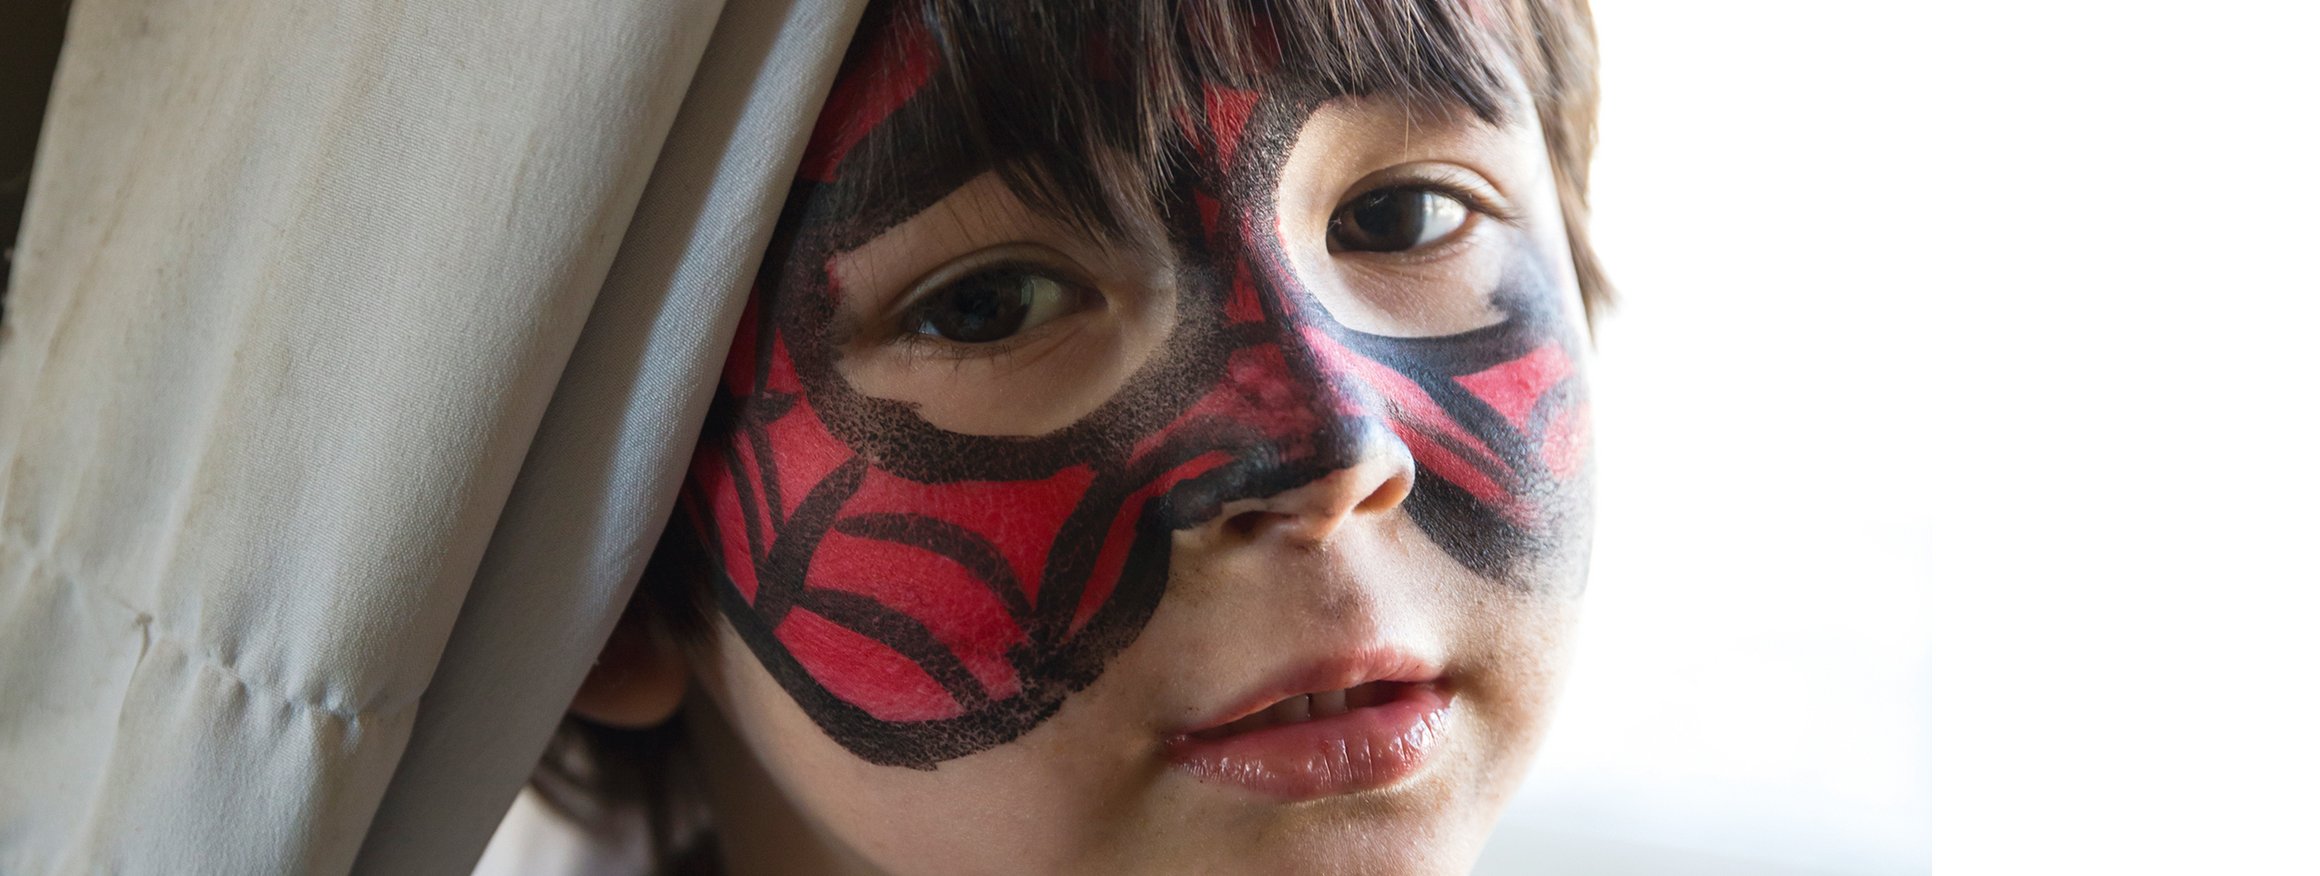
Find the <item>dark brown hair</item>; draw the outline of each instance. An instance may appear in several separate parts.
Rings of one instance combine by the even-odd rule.
[[[1176,123],[1200,97],[1202,82],[1247,87],[1273,76],[1293,77],[1336,94],[1388,94],[1422,105],[1462,105],[1488,122],[1505,122],[1517,87],[1532,95],[1545,137],[1582,298],[1592,318],[1612,297],[1586,236],[1586,189],[1597,102],[1595,40],[1586,0],[892,0],[873,3],[864,20],[921,29],[938,57],[930,87],[940,99],[912,101],[919,117],[899,120],[926,133],[920,148],[965,155],[995,170],[1022,199],[1108,238],[1122,233],[1125,213],[1150,205],[1172,171],[1190,158]],[[684,837],[702,821],[701,803],[690,780],[680,719],[641,732],[609,729],[567,716],[532,782],[551,805],[583,825],[628,815],[646,818],[660,872],[704,872],[714,850]],[[624,621],[691,650],[710,639],[709,580],[670,559],[685,554],[667,544],[686,535],[674,526],[647,569]],[[845,61],[847,75],[879,58],[858,39]],[[1522,82],[1504,82],[1507,58]],[[909,173],[873,175],[907,184]],[[889,156],[899,169],[909,158]]]

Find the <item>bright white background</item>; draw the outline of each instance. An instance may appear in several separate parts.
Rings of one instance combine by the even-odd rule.
[[[1600,328],[1594,381],[1602,512],[1582,650],[1553,735],[1484,859],[1482,874],[1890,874],[1953,873],[2320,873],[2320,658],[2320,343],[2320,18],[2301,4],[1775,2],[1599,2],[1605,97],[1595,191],[1598,243],[1624,298]],[[1932,672],[1935,625],[1941,629],[1942,681]]]

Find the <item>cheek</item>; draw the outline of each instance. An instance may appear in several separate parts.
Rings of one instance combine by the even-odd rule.
[[[719,671],[703,680],[734,731],[738,752],[772,781],[768,792],[826,836],[800,839],[803,848],[831,838],[885,872],[945,873],[1123,872],[1134,868],[1077,866],[1091,841],[1116,832],[1125,794],[1121,783],[1139,772],[1119,762],[1136,749],[1129,740],[1093,734],[1079,703],[1014,744],[947,761],[936,771],[898,770],[871,764],[827,740],[817,723],[759,668],[749,648],[728,628],[720,630]],[[799,865],[796,857],[767,863],[778,871]],[[767,824],[762,829],[779,830],[789,826]],[[1096,711],[1119,708],[1098,703]]]
[[[1519,437],[1519,445],[1529,450],[1557,483],[1568,481],[1578,474],[1588,442],[1588,407],[1569,352],[1560,340],[1549,340],[1519,358],[1452,379],[1490,410]]]
[[[716,589],[724,612],[774,677],[827,734],[865,761],[922,768],[1010,740],[1047,718],[1067,695],[1089,683],[1157,603],[1166,563],[1148,556],[1153,525],[1140,509],[1175,485],[1080,448],[1028,453],[1022,443],[946,432],[851,392],[840,378],[798,368],[785,336],[773,344],[763,380],[729,432],[698,455],[686,506],[727,585]]]
[[[874,627],[916,624],[973,678],[945,680],[934,676],[950,669],[876,659],[882,654],[899,654],[870,636],[869,641],[784,639],[818,682],[881,720],[897,722],[955,718],[980,701],[1005,700],[1022,692],[1033,655],[1036,620],[1030,607],[1037,603],[1052,537],[1077,507],[1094,476],[1086,466],[1075,466],[1046,479],[1017,482],[915,483],[871,469],[812,558],[804,574],[808,588],[867,599],[896,613]]]
[[[1578,601],[1562,595],[1541,595],[1503,605],[1473,651],[1488,670],[1464,675],[1475,687],[1467,701],[1476,708],[1475,721],[1485,732],[1478,734],[1480,750],[1474,753],[1479,779],[1474,793],[1494,815],[1518,789],[1525,771],[1521,766],[1533,763],[1555,717],[1570,669],[1579,612]],[[1577,588],[1551,586],[1541,590],[1567,594]]]

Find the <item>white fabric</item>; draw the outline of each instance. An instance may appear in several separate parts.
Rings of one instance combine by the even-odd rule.
[[[78,0],[54,87],[0,341],[0,873],[435,873],[471,866],[603,639],[663,521],[782,190],[859,11],[858,0],[204,0]]]

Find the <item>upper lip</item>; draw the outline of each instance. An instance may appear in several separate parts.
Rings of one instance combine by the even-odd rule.
[[[1299,665],[1252,688],[1225,707],[1178,729],[1173,735],[1182,736],[1223,726],[1261,711],[1289,697],[1344,689],[1372,682],[1426,682],[1438,679],[1443,672],[1437,664],[1392,647],[1377,646],[1364,648]]]

